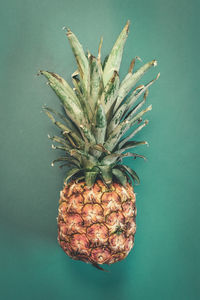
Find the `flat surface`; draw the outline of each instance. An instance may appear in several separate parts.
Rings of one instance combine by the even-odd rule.
[[[46,300],[80,299],[151,300],[200,300],[199,279],[199,212],[200,208],[199,199],[199,126],[200,92],[198,63],[199,57],[199,2],[182,0],[156,1],[104,0],[100,1],[38,0],[3,1],[1,8],[1,36],[0,47],[1,97],[0,122],[1,130],[0,207],[1,233],[0,262],[0,300]],[[100,36],[104,35],[103,57],[108,53],[127,19],[131,20],[129,37],[126,45],[120,73],[121,79],[125,76],[131,59],[136,55],[141,57],[144,62],[156,58],[159,66],[144,77],[143,82],[155,77],[159,70],[162,76],[150,90],[148,101],[153,104],[153,110],[148,116],[150,123],[138,137],[149,141],[150,148],[139,148],[141,154],[147,155],[149,161],[128,161],[141,176],[141,185],[136,188],[138,209],[136,243],[134,249],[126,260],[107,268],[111,272],[103,273],[84,263],[70,260],[59,247],[56,240],[56,219],[59,195],[64,173],[57,168],[50,168],[50,162],[58,155],[50,149],[51,144],[47,138],[47,133],[54,134],[56,130],[44,114],[40,113],[43,103],[59,109],[57,98],[45,83],[45,78],[35,76],[39,69],[45,69],[56,72],[70,81],[70,75],[75,69],[75,62],[65,34],[62,30],[63,25],[69,26],[77,35],[85,48],[96,54]]]

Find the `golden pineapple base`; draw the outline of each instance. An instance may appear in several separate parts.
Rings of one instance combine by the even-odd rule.
[[[79,260],[96,265],[99,264],[112,264],[125,258],[133,247],[136,228],[135,218],[136,218],[135,194],[131,185],[127,184],[126,188],[117,183],[112,183],[109,188],[105,186],[103,182],[99,180],[89,189],[84,182],[77,183],[71,182],[65,186],[60,196],[58,220],[58,240],[60,245],[68,256],[75,260]]]

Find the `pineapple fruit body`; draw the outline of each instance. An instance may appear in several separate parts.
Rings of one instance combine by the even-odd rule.
[[[134,241],[134,237],[136,230],[136,209],[135,202],[136,200],[133,188],[128,182],[125,188],[117,183],[113,183],[108,187],[99,179],[92,187],[88,188],[85,182],[72,182],[66,185],[61,193],[60,199],[58,221],[58,240],[65,253],[73,259],[79,260],[96,265],[97,264],[112,264],[125,258],[133,247]]]

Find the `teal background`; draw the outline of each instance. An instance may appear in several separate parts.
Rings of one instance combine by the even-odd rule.
[[[199,57],[199,1],[173,0],[164,1],[158,0],[114,0],[108,1],[30,0],[2,1],[0,15],[1,35],[0,41],[1,103],[0,113],[1,143],[0,186],[1,193],[0,222],[0,300],[87,299],[114,299],[195,300],[200,299],[199,276],[199,252],[200,248],[199,231],[200,192],[199,175],[199,96],[200,92],[198,63]],[[62,26],[67,25],[76,33],[85,48],[96,54],[100,36],[104,36],[103,57],[108,53],[127,19],[131,20],[129,37],[126,45],[120,73],[121,79],[126,73],[131,59],[138,54],[144,62],[156,58],[159,63],[157,68],[145,75],[143,82],[153,79],[159,70],[162,77],[151,87],[148,101],[153,104],[153,111],[147,115],[150,123],[138,137],[149,141],[150,148],[139,148],[141,154],[147,155],[148,163],[138,160],[134,163],[134,167],[141,177],[141,185],[136,187],[138,211],[136,241],[134,249],[126,260],[108,267],[109,273],[100,272],[91,266],[83,263],[70,260],[59,247],[56,240],[57,231],[56,220],[58,201],[64,173],[57,168],[51,168],[50,163],[58,154],[50,149],[51,144],[47,138],[47,133],[53,134],[57,131],[40,110],[43,104],[59,109],[57,98],[46,84],[44,78],[35,76],[39,69],[46,69],[57,72],[70,81],[70,75],[75,69],[75,62]]]

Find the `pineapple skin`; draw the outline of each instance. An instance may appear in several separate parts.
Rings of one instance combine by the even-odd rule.
[[[118,183],[112,183],[108,188],[101,180],[97,180],[93,186],[89,188],[84,181],[78,183],[73,181],[66,185],[60,194],[59,208],[58,213],[58,242],[67,255],[73,259],[83,261],[94,265],[105,264],[111,264],[124,259],[128,255],[134,244],[134,238],[136,230],[136,199],[133,188],[128,182],[125,187]]]

